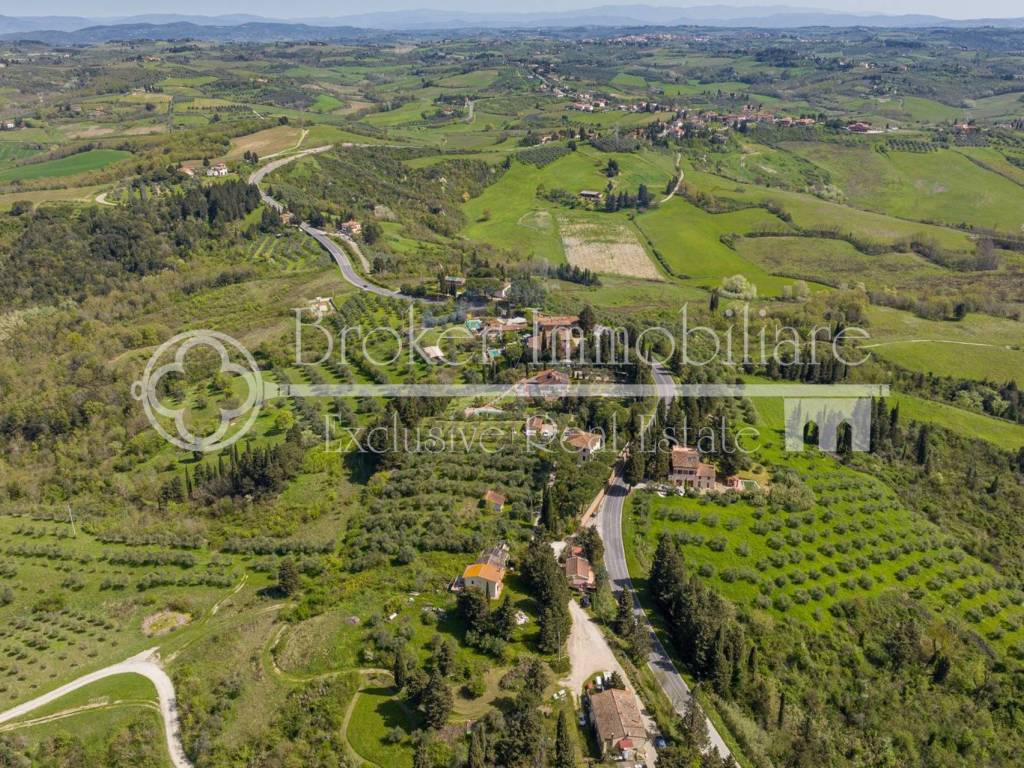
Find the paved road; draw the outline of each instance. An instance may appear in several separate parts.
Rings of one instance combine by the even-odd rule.
[[[368,281],[359,275],[353,267],[347,253],[323,231],[303,222],[298,226],[301,230],[310,235],[332,256],[347,281],[358,288],[365,291],[388,297],[404,297],[399,292],[384,288]],[[349,245],[358,250],[358,246],[355,241],[348,238],[344,238]]]
[[[72,692],[97,681],[120,674],[138,674],[150,680],[156,688],[161,715],[164,721],[166,742],[174,768],[193,768],[183,749],[174,688],[169,677],[159,665],[156,649],[149,649],[125,661],[85,675],[67,684],[27,702],[0,713],[0,724],[19,718]]]
[[[605,545],[605,563],[612,589],[617,597],[624,587],[632,591],[634,598],[634,610],[639,620],[648,628],[651,638],[651,650],[648,657],[648,665],[679,716],[683,716],[688,708],[691,697],[690,689],[676,668],[671,658],[650,625],[633,588],[626,561],[622,530],[623,503],[629,492],[628,487],[619,474],[615,479],[596,517],[596,525]],[[656,366],[654,370],[655,382],[661,392],[663,402],[671,399],[674,391],[673,381],[664,369]],[[731,752],[712,722],[707,720],[711,746],[716,747],[723,758]]]
[[[345,280],[361,290],[383,296],[411,300],[415,298],[370,282],[364,278],[354,269],[347,253],[323,231],[313,227],[305,221],[298,226],[302,231],[311,236],[331,255],[339,268]],[[253,172],[249,177],[248,182],[257,185],[262,201],[279,212],[283,211],[284,205],[269,195],[259,184],[267,174],[298,158],[332,149],[332,144],[305,150],[270,162]],[[353,250],[363,263],[367,263],[356,241],[343,235],[339,235]]]

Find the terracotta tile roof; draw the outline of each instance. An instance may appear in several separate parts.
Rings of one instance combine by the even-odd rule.
[[[646,740],[647,734],[634,694],[618,689],[610,689],[590,696],[590,700],[594,724],[601,742],[619,743],[622,739],[631,739]]]
[[[590,581],[593,577],[593,570],[589,561],[585,558],[577,556],[570,556],[565,563],[565,571],[566,575],[570,580],[575,579]]]
[[[672,447],[671,464],[673,469],[687,469],[696,470],[700,463],[700,454],[698,450],[690,447],[677,445]]]
[[[484,495],[484,499],[489,504],[493,504],[499,506],[503,506],[506,501],[506,497],[501,493],[488,489]]]
[[[581,430],[575,430],[566,435],[566,442],[570,445],[580,450],[598,450],[602,443],[602,437],[598,434],[591,433]]]
[[[569,376],[565,372],[553,369],[544,369],[528,380],[529,383],[541,385],[563,385],[569,383]]]
[[[463,580],[475,577],[483,579],[490,582],[502,582],[504,574],[501,570],[492,565],[484,563],[475,563],[466,567],[463,574]]]

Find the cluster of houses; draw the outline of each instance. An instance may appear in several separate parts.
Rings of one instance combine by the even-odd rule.
[[[604,448],[605,442],[602,434],[568,426],[561,432],[561,442],[564,447],[573,451],[584,461],[588,460],[596,453]],[[523,432],[528,439],[544,442],[551,442],[559,432],[557,425],[553,422],[536,416],[531,416],[526,419]],[[569,381],[559,371],[543,371],[542,383],[538,383],[535,376],[519,383],[530,387],[562,387]],[[548,374],[559,374],[556,378],[549,379]],[[545,394],[551,390],[544,389]]]
[[[685,110],[679,113],[662,134],[676,138],[683,138],[689,131],[704,129],[726,130],[731,127],[737,128],[743,125],[770,124],[782,127],[810,127],[816,125],[816,119],[809,117],[778,116],[773,113],[749,104],[737,113],[721,113],[710,110],[692,114]]]

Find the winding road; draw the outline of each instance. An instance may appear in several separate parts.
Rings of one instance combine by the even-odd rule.
[[[331,256],[339,268],[345,280],[359,289],[382,296],[412,300],[415,298],[375,284],[362,277],[354,268],[347,253],[329,236],[322,230],[316,228],[303,221],[299,226],[300,230],[314,238]],[[333,145],[326,145],[305,150],[275,160],[254,171],[248,178],[248,182],[257,186],[262,202],[281,213],[284,209],[283,204],[268,194],[260,185],[265,176],[271,172],[299,158],[324,152],[331,149]],[[339,233],[338,235],[363,263],[368,263],[358,244],[354,239]]]
[[[651,640],[651,647],[647,662],[658,683],[669,699],[676,713],[681,717],[687,712],[691,698],[691,691],[649,622],[637,596],[629,574],[622,535],[622,517],[624,500],[628,497],[629,487],[618,473],[595,518],[595,524],[605,545],[605,563],[613,593],[618,597],[623,588],[629,589],[633,595],[634,611],[638,619],[648,630]],[[663,402],[671,400],[674,394],[674,384],[672,378],[662,367],[655,365],[653,374]],[[712,722],[707,720],[710,746],[715,747],[723,758],[732,754]]]
[[[164,722],[166,742],[172,764],[177,768],[193,768],[183,748],[175,694],[172,681],[159,664],[159,657],[155,648],[143,652],[124,661],[85,675],[67,684],[22,704],[0,713],[0,724],[15,720],[68,694],[95,682],[112,676],[124,674],[136,674],[148,678],[156,688],[161,716]]]

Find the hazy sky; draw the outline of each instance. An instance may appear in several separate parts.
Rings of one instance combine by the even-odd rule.
[[[470,0],[377,0],[370,2],[355,0],[295,0],[283,5],[277,0],[127,0],[43,0],[27,3],[22,0],[0,0],[0,14],[12,16],[64,15],[98,17],[150,13],[167,13],[212,15],[230,13],[244,13],[274,17],[343,16],[347,14],[419,8],[434,8],[454,10],[503,11],[567,10],[613,4],[610,0],[523,0],[486,3]],[[847,0],[697,0],[689,3],[661,2],[654,0],[645,4],[684,8],[688,5],[710,5],[751,6],[784,5],[795,7],[826,8],[852,13],[927,13],[952,18],[1013,17],[1024,15],[1024,9],[1019,0],[978,0],[968,3],[957,0]],[[620,1],[621,5],[634,4]]]

